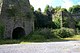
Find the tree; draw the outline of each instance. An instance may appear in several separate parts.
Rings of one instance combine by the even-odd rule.
[[[49,5],[47,5],[44,10],[44,13],[47,13],[49,10]]]
[[[48,28],[52,28],[53,25],[52,20],[52,14],[54,14],[55,10],[52,6],[47,5],[45,8],[44,13],[46,14],[46,18],[45,16],[47,22],[47,26]]]
[[[63,8],[61,8],[61,11],[66,12],[68,12],[67,9]]]
[[[55,9],[51,6],[47,5],[44,10],[44,14],[45,12],[48,16],[49,15],[55,12]]]
[[[35,22],[34,20],[35,24],[35,29],[38,28],[42,28],[46,27],[46,22],[47,24],[46,20],[45,15],[42,13],[40,8],[37,8],[39,9],[34,12],[35,18]]]
[[[80,20],[78,23],[78,28],[80,31]]]
[[[80,5],[75,5],[71,7],[70,6],[69,11],[71,13],[76,13],[80,12]]]
[[[39,7],[37,11],[41,13],[41,7],[40,9]]]
[[[55,8],[55,12],[57,12],[61,10],[61,6],[58,6]]]
[[[34,13],[34,8],[31,4],[30,7],[31,5],[31,9]]]

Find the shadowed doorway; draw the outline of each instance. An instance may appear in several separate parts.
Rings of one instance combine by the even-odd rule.
[[[12,38],[15,39],[19,39],[25,35],[25,32],[23,28],[19,27],[18,27],[14,29],[12,33]]]

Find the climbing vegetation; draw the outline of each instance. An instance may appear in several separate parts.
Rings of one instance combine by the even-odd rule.
[[[15,5],[10,5],[8,9],[7,10],[7,15],[10,17],[14,17],[16,15],[17,9],[13,6]]]
[[[0,21],[0,39],[2,39],[4,34],[5,27],[3,23],[3,22]]]

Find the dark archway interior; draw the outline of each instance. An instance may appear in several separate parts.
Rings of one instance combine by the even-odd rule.
[[[23,28],[19,27],[18,27],[14,29],[12,34],[12,38],[15,39],[19,39],[25,35],[25,32]]]

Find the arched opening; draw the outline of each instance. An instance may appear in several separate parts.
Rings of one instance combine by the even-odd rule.
[[[25,32],[23,28],[19,27],[18,27],[14,29],[12,33],[12,38],[15,39],[19,39],[25,35]]]

